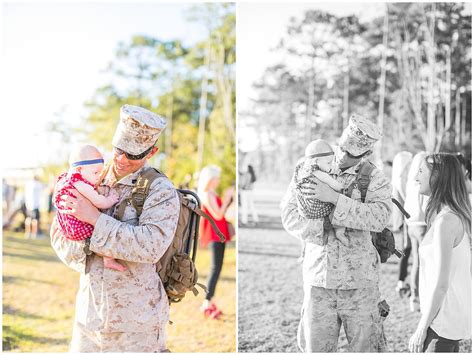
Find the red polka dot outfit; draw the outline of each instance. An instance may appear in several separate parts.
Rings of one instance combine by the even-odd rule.
[[[81,181],[93,187],[94,185],[82,177],[81,173],[73,173],[69,178],[67,172],[58,177],[58,180],[56,186],[56,191],[54,203],[57,210],[57,220],[62,231],[67,239],[75,241],[83,240],[89,238],[92,234],[95,227],[90,224],[86,223],[79,220],[74,216],[62,213],[63,208],[59,204],[61,195],[68,195],[74,197],[74,195],[68,189],[75,189],[73,184],[76,182]]]

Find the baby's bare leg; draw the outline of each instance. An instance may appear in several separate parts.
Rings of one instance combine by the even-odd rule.
[[[113,269],[119,271],[126,271],[127,269],[127,267],[121,264],[113,258],[104,256],[103,258],[104,260],[104,266],[107,268]]]

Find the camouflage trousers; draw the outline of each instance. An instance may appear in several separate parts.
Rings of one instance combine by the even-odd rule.
[[[85,326],[75,322],[69,352],[93,353],[102,352],[149,352],[153,353],[160,352],[164,352],[167,350],[164,344],[164,339],[160,339],[158,332],[146,333],[129,333],[119,332],[107,333],[96,331],[91,331],[85,328]]]
[[[298,346],[302,352],[337,352],[338,341],[341,325],[343,325],[348,342],[350,352],[386,352],[386,340],[383,330],[382,319],[379,314],[378,305],[380,294],[378,287],[348,290],[328,289],[320,287],[306,286],[301,318],[298,333]]]

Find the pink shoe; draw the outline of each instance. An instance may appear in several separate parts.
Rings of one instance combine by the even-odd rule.
[[[211,303],[208,307],[201,307],[201,311],[202,311],[205,317],[211,317],[213,313],[216,309],[216,308],[215,304]]]
[[[211,319],[216,319],[214,320],[220,319],[218,318],[222,315],[222,311],[216,308],[212,313],[210,316]]]

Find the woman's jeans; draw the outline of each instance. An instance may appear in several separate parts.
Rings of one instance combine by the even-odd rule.
[[[222,267],[223,263],[225,248],[226,243],[218,242],[211,241],[209,245],[211,252],[211,269],[208,278],[207,282],[207,286],[208,292],[206,296],[206,300],[211,300],[214,295],[216,287]]]
[[[441,337],[429,327],[427,331],[427,335],[424,344],[423,348],[423,352],[459,352],[459,340],[453,340]]]
[[[410,280],[411,296],[412,298],[417,299],[419,298],[419,267],[420,263],[419,258],[419,252],[418,248],[426,232],[426,226],[423,225],[419,226],[412,226],[408,225],[408,234],[410,238],[411,243],[413,260]]]

